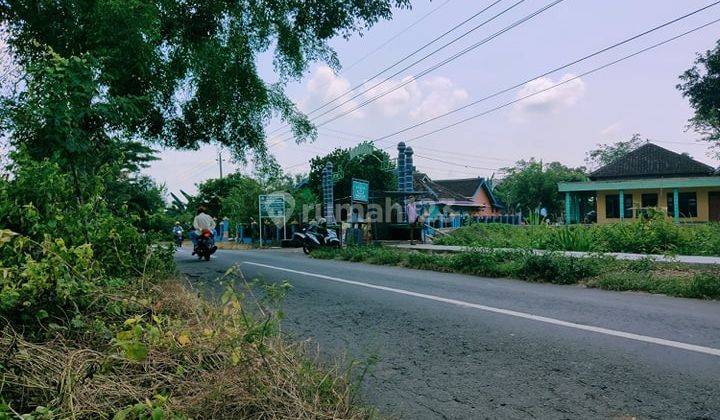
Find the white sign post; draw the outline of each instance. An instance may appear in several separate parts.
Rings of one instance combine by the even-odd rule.
[[[274,221],[282,218],[283,226],[283,239],[286,239],[286,205],[285,196],[282,194],[259,195],[259,214],[260,236],[260,243],[262,247],[262,233],[263,227],[262,218],[272,218]]]

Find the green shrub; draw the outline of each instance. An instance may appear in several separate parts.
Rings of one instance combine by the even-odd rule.
[[[156,246],[140,259],[145,264],[144,269],[137,277],[111,277],[96,258],[91,245],[68,246],[63,239],[46,237],[41,243],[29,238],[15,235],[11,240],[9,230],[0,230],[0,315],[17,328],[22,327],[30,335],[38,328],[48,324],[81,326],[80,321],[90,310],[111,307],[116,303],[107,299],[115,290],[126,286],[130,282],[142,282],[142,276],[163,276],[169,273],[172,267],[172,249]]]
[[[712,273],[700,273],[696,274],[688,285],[686,297],[713,299],[720,299],[720,273],[716,272]]]
[[[679,225],[659,215],[630,222],[585,226],[555,226],[537,225],[523,226],[476,223],[457,229],[448,235],[438,239],[436,243],[444,245],[456,245],[474,247],[529,249],[537,249],[602,252],[619,252],[661,254],[720,255],[720,224],[716,223],[696,225]]]
[[[613,271],[606,273],[591,281],[588,285],[594,287],[610,290],[623,291],[641,291],[681,297],[707,299],[715,299],[720,298],[720,274],[712,272],[700,272],[687,277],[681,277],[677,275],[670,275],[660,272]]]
[[[464,252],[450,255],[447,259],[448,261],[447,267],[455,272],[458,272],[486,276],[495,277],[504,275],[506,273],[501,272],[500,268],[503,261],[504,253],[486,252]]]
[[[373,249],[366,256],[366,261],[371,264],[388,265],[396,265],[400,263],[404,260],[405,254],[401,251],[394,249],[390,249],[382,247],[378,247]]]
[[[595,275],[598,273],[602,264],[602,260],[595,258],[586,258],[570,257],[552,253],[542,254],[526,253],[522,258],[516,274],[524,279],[535,281],[545,281],[557,284],[574,284],[582,280]]]
[[[410,268],[426,270],[444,271],[448,269],[447,264],[447,257],[441,255],[419,252],[408,252],[406,258],[406,265]]]

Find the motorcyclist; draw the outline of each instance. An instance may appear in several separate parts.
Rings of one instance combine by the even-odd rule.
[[[179,221],[176,221],[173,228],[172,229],[173,236],[176,240],[177,241],[181,243],[182,239],[183,229]]]
[[[324,218],[320,218],[318,221],[318,226],[317,230],[321,235],[326,236],[327,234],[327,220]]]
[[[216,224],[212,217],[205,213],[206,211],[205,206],[199,206],[196,211],[196,215],[193,222],[193,227],[195,230],[190,231],[189,236],[192,241],[195,249],[197,245],[197,241],[204,230],[208,230],[213,233],[216,226]],[[217,250],[214,240],[214,235],[210,235],[210,246],[211,254]],[[195,255],[195,251],[193,251],[193,255]]]

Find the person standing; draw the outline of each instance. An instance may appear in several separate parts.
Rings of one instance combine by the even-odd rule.
[[[414,245],[414,231],[417,221],[418,216],[417,215],[417,210],[415,202],[414,196],[409,196],[406,206],[406,210],[407,218],[409,224],[410,230],[410,241],[411,245]]]

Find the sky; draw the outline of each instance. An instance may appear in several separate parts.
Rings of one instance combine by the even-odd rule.
[[[302,111],[309,112],[362,84],[356,93],[368,91],[340,106],[352,94],[309,116],[320,126],[317,141],[297,145],[285,135],[287,128],[280,120],[268,122],[269,149],[288,173],[307,173],[311,157],[326,154],[337,147],[349,148],[361,141],[376,139],[526,81],[522,86],[459,112],[376,143],[394,156],[396,143],[404,140],[415,150],[415,167],[436,179],[502,175],[500,169],[522,159],[534,158],[574,166],[584,165],[585,154],[599,144],[629,139],[635,132],[667,149],[685,153],[714,166],[720,165],[700,136],[686,127],[693,110],[677,89],[678,76],[692,65],[697,53],[711,49],[720,37],[719,23],[588,76],[577,77],[585,72],[720,17],[720,5],[575,66],[541,78],[535,76],[709,4],[711,0],[567,0],[421,77],[420,73],[552,2],[548,0],[527,0],[448,47],[373,88],[379,82],[517,2],[504,0],[427,48],[377,78],[373,76],[494,2],[487,0],[414,1],[412,10],[398,10],[391,21],[380,22],[361,36],[331,41],[344,68],[337,73],[322,63],[314,63],[302,79],[288,83],[287,92]],[[230,153],[209,145],[196,152],[166,150],[146,172],[171,191],[196,192],[196,184],[219,175],[218,151],[224,156],[224,172],[251,172],[251,168],[229,162]],[[445,130],[414,139],[419,136],[547,88],[565,80],[565,84]],[[277,80],[269,55],[257,58],[262,77],[269,81]],[[326,121],[392,89],[396,90],[332,122]],[[338,105],[337,109],[323,116],[319,115]]]

